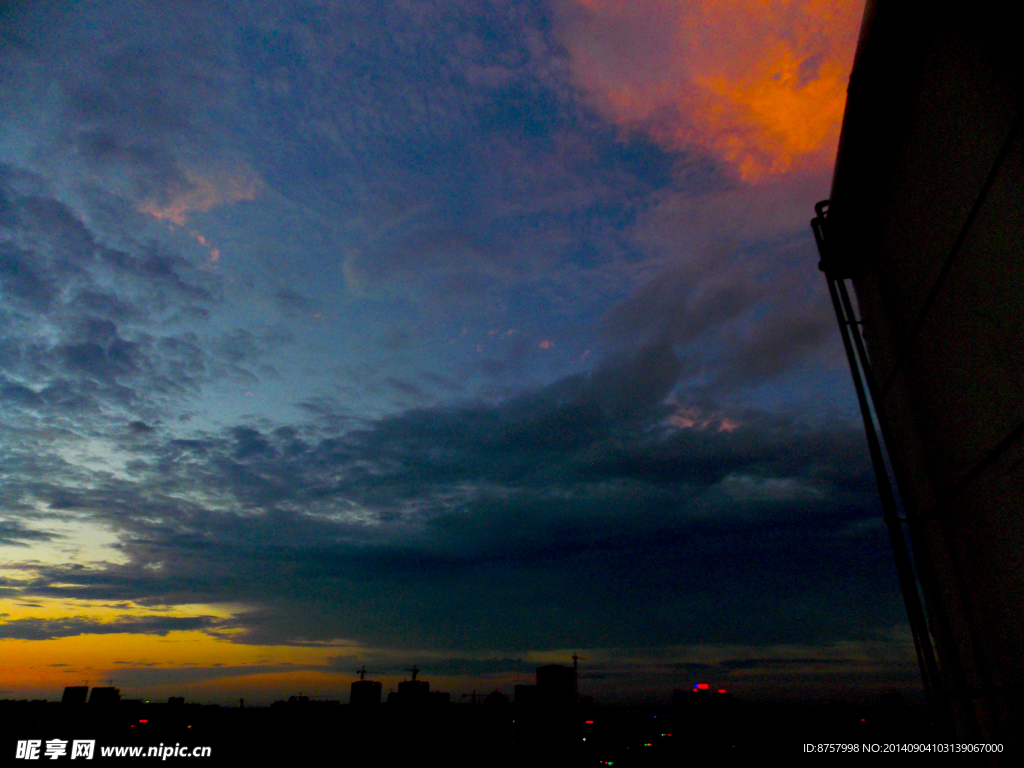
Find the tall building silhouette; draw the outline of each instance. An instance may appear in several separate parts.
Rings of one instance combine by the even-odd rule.
[[[85,704],[87,700],[88,686],[69,686],[64,689],[61,701],[62,704]]]
[[[859,397],[908,614],[930,702],[963,742],[1005,743],[1007,754],[1024,743],[1024,340],[1024,144],[1022,138],[1024,52],[1017,29],[992,8],[974,3],[868,0],[854,63],[830,199],[819,204],[813,225]]]
[[[88,702],[90,705],[105,706],[118,704],[121,700],[120,692],[118,688],[114,687],[93,687],[90,693]]]
[[[351,684],[350,695],[350,705],[358,707],[375,706],[381,704],[381,697],[382,687],[380,682],[365,679],[366,671],[365,666],[356,673],[360,675],[360,680],[355,681]]]

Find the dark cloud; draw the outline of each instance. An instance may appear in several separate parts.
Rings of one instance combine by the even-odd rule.
[[[688,351],[688,365],[679,375],[711,377],[716,394],[759,383],[791,370],[834,340],[834,316],[822,290],[809,294],[796,285],[785,287],[793,276],[781,270],[771,287],[755,272],[762,267],[757,260],[720,248],[709,251],[703,259],[668,265],[602,317],[602,332],[613,347],[634,348],[638,345],[671,344]]]
[[[31,263],[31,254],[16,248],[9,243],[0,243],[0,286],[6,299],[36,311],[45,311],[53,301],[57,293],[55,284],[35,270]]]
[[[230,63],[218,57],[219,46],[209,44],[206,30],[220,20],[211,15],[204,24],[153,8],[135,17],[134,26],[121,27],[122,19],[109,17],[110,43],[68,56],[64,51],[48,64],[60,97],[60,110],[48,149],[53,153],[67,153],[76,158],[76,171],[81,179],[108,182],[114,176],[121,191],[138,200],[147,200],[159,205],[195,191],[196,179],[188,171],[196,152],[208,147],[211,139],[203,118],[206,106],[214,110],[232,70]],[[38,39],[41,44],[54,43],[50,30],[38,30]],[[145,29],[161,31],[158,40],[138,34]],[[63,22],[73,28],[78,20],[65,18]]]
[[[137,420],[129,423],[128,426],[128,431],[134,435],[145,435],[153,432],[155,428],[153,426],[149,425],[142,421]]]
[[[876,514],[860,433],[842,424],[816,429],[754,411],[732,414],[743,425],[730,431],[672,426],[673,405],[665,399],[677,377],[669,350],[653,350],[504,403],[413,410],[332,436],[312,426],[266,430],[249,425],[189,440],[152,440],[133,449],[139,458],[130,479],[96,478],[88,489],[73,490],[37,481],[32,491],[48,504],[92,509],[130,535],[121,547],[131,562],[94,572],[44,568],[27,593],[51,596],[171,602],[236,602],[256,607],[238,620],[246,642],[296,642],[345,638],[397,647],[523,648],[625,643],[830,641],[901,621],[883,530],[861,524]]]
[[[0,638],[30,640],[41,640],[90,634],[154,634],[163,636],[172,631],[197,630],[209,630],[223,626],[223,621],[210,616],[180,617],[153,616],[124,619],[112,622],[102,622],[81,618],[47,619],[26,618],[9,620],[0,623]]]
[[[317,307],[317,303],[303,295],[287,288],[282,288],[275,293],[273,297],[282,313],[291,316],[302,314],[310,314],[314,313]]]
[[[346,637],[392,645],[526,648],[628,642],[656,644],[688,639],[823,638],[858,632],[866,615],[871,626],[899,621],[893,606],[868,599],[889,577],[874,529],[851,536],[843,530],[872,513],[856,432],[841,426],[809,431],[785,419],[751,411],[731,414],[742,427],[729,432],[705,425],[682,429],[671,420],[680,403],[679,381],[696,369],[679,347],[749,312],[762,293],[744,276],[723,278],[712,266],[670,268],[605,317],[607,331],[619,347],[589,374],[570,376],[501,402],[420,407],[370,421],[339,423],[327,401],[309,410],[316,422],[277,429],[252,423],[178,439],[151,428],[163,411],[143,407],[155,397],[187,396],[222,370],[242,376],[275,340],[263,332],[235,329],[204,345],[193,332],[159,336],[139,329],[139,313],[213,302],[213,295],[183,261],[144,250],[139,258],[103,249],[75,228],[77,242],[90,244],[92,257],[72,267],[52,257],[32,256],[61,280],[63,295],[15,285],[24,316],[59,320],[60,336],[47,344],[31,333],[9,337],[4,387],[12,403],[80,416],[114,404],[128,413],[125,476],[83,472],[72,486],[64,463],[24,455],[7,466],[13,487],[54,509],[81,510],[128,537],[119,546],[130,562],[93,571],[38,567],[35,581],[17,586],[21,593],[62,597],[169,602],[232,602],[254,606],[238,620],[247,642],[301,642]],[[151,293],[156,302],[144,305],[125,291],[106,301],[94,274],[106,269]],[[12,625],[24,638],[116,630],[73,622]],[[750,343],[754,357],[784,359],[783,333],[770,325]],[[764,606],[747,586],[751,578],[772,585],[773,604]],[[817,569],[816,592],[808,595],[794,572]],[[389,386],[407,397],[423,397],[417,386],[393,377]],[[790,618],[784,627],[770,618],[781,610]],[[846,609],[825,609],[839,594]],[[154,623],[136,631],[166,631]]]
[[[48,541],[56,538],[55,534],[30,528],[16,520],[0,520],[0,545],[9,546],[28,546],[33,543],[43,541]]]
[[[58,200],[23,195],[19,190],[34,176],[9,168],[0,178],[11,217],[0,233],[0,316],[6,321],[0,335],[0,383],[8,403],[34,413],[46,413],[81,425],[111,407],[142,422],[159,417],[165,407],[197,395],[203,385],[222,377],[256,381],[253,369],[268,370],[261,360],[271,348],[289,338],[278,330],[212,327],[206,324],[208,313],[222,303],[220,279],[152,243],[141,243],[129,251],[103,245],[77,214]]]
[[[703,259],[668,266],[611,309],[604,317],[604,326],[607,334],[616,341],[643,342],[662,340],[684,343],[692,341],[703,332],[738,318],[748,312],[758,300],[764,297],[764,288],[756,285],[749,274],[739,266],[731,264],[726,251],[719,249],[708,252]]]
[[[735,351],[718,372],[719,381],[732,386],[739,386],[769,378],[791,369],[823,346],[826,341],[834,341],[835,318],[830,307],[821,302],[809,308],[799,307],[795,311],[782,309],[769,315],[743,339],[736,339]]]

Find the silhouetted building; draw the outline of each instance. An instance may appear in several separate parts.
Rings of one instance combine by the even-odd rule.
[[[119,688],[113,687],[94,687],[91,691],[88,702],[90,705],[105,706],[114,705],[119,703],[121,699]]]
[[[76,686],[72,687],[65,687],[62,697],[61,703],[66,704],[83,705],[87,702],[88,686]]]
[[[572,707],[575,703],[575,684],[573,668],[560,665],[547,665],[537,668],[536,672],[537,688],[537,695],[542,706],[561,708]]]
[[[412,674],[412,679],[402,681],[398,686],[398,691],[389,693],[387,701],[388,705],[407,707],[421,707],[431,705],[450,704],[450,695],[446,692],[431,692],[429,682],[417,679],[419,669],[414,666],[410,670]]]
[[[484,698],[483,703],[485,706],[494,707],[507,707],[510,703],[508,697],[499,691],[496,690]]]
[[[409,705],[426,703],[429,699],[429,682],[413,679],[399,682],[397,695],[400,703]]]
[[[536,668],[536,685],[516,685],[514,702],[518,708],[535,708],[540,707],[551,710],[572,710],[576,704],[576,669],[561,665],[547,665]]]
[[[514,741],[523,750],[532,764],[545,765],[569,764],[570,754],[581,742],[579,715],[576,699],[575,668],[561,665],[547,665],[536,668],[536,685],[515,685],[514,710],[515,714]]]
[[[168,705],[173,706],[180,706],[184,705],[184,697],[176,697],[172,696],[168,698]]]
[[[361,669],[356,671],[360,678],[358,681],[354,681],[351,686],[350,695],[350,705],[359,707],[362,706],[375,706],[380,704],[381,700],[381,684],[376,681],[365,680],[365,676],[367,672],[364,664]]]
[[[514,702],[517,708],[526,707],[536,707],[539,700],[538,693],[536,685],[523,685],[521,684],[514,687]]]
[[[353,706],[375,706],[381,704],[382,687],[380,681],[364,680],[355,681],[351,684],[350,697],[350,704]]]

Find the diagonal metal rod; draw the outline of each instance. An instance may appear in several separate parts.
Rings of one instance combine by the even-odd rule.
[[[836,279],[836,285],[846,317],[850,320],[849,327],[871,401],[874,405],[874,415],[877,420],[883,443],[887,446],[892,445],[892,438],[882,406],[883,401],[863,339],[852,323],[856,315],[844,279]],[[922,646],[923,660],[931,676],[933,692],[943,705],[938,712],[945,714],[949,712],[947,696],[951,694],[942,684],[934,651],[928,632],[929,623],[926,616],[921,635],[927,640]],[[952,679],[954,690],[966,690],[968,686],[959,655],[952,643],[947,643],[945,659],[947,676]],[[933,595],[938,593],[930,561],[918,562],[916,585],[920,583],[922,590],[929,589]],[[931,617],[940,637],[950,637],[952,633],[947,614],[939,604]],[[911,542],[917,540],[922,522],[921,515],[917,514],[911,519],[907,514],[906,522]],[[905,498],[906,489],[901,484],[901,473],[895,457],[890,451],[889,456],[897,486]],[[973,711],[973,704],[965,701],[964,706]],[[913,559],[908,556],[907,560],[913,565]],[[923,605],[919,598],[919,605]]]
[[[849,329],[849,321],[845,314],[834,277],[826,275],[827,281],[853,380],[861,412],[875,476],[883,509],[883,518],[886,525],[896,564],[897,573],[907,612],[915,648],[929,705],[935,707],[938,670],[928,634],[926,619],[920,599],[908,550],[897,511],[895,499],[882,453]]]
[[[893,551],[898,578],[903,596],[927,700],[936,722],[949,732],[948,709],[916,577],[898,512],[896,502],[865,387],[865,381],[874,402],[878,402],[876,385],[871,370],[868,356],[859,332],[860,322],[856,317],[842,278],[837,275],[825,243],[825,223],[828,211],[828,200],[815,205],[817,216],[811,224],[821,257],[820,269],[824,272],[856,392],[883,511],[883,517]],[[879,412],[879,426],[886,432],[883,418]]]

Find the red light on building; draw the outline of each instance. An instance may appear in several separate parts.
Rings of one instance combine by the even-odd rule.
[[[709,684],[705,683],[698,683],[696,687],[697,687],[698,690],[709,690],[710,688]]]
[[[719,689],[717,692],[721,694],[725,694],[727,692],[726,689]]]
[[[148,719],[140,719],[139,722],[142,723],[148,723]]]
[[[586,722],[585,720],[585,724],[592,724],[595,722],[591,720],[587,720]]]

